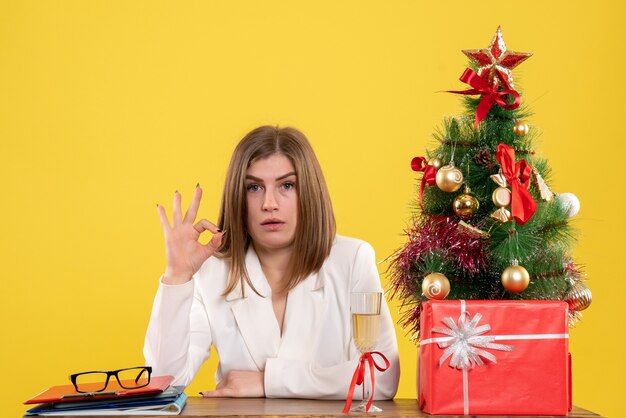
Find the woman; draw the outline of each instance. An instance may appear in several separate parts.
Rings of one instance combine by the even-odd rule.
[[[235,148],[226,177],[218,226],[204,219],[195,222],[202,194],[198,185],[185,216],[181,210],[181,195],[175,192],[171,225],[162,206],[157,205],[165,237],[166,265],[155,299],[144,347],[146,363],[152,366],[155,374],[175,376],[174,384],[188,386],[214,345],[219,355],[219,366],[216,373],[217,390],[204,392],[203,396],[221,396],[344,399],[359,357],[351,336],[350,293],[356,291],[376,291],[381,287],[372,247],[363,241],[335,235],[335,221],[328,192],[320,166],[306,137],[296,129],[262,126],[248,133]],[[390,399],[396,394],[399,376],[398,349],[388,305],[383,301],[380,338],[377,349],[388,357],[392,367],[376,377],[375,399]],[[199,236],[207,230],[214,235],[206,245],[199,243]]]

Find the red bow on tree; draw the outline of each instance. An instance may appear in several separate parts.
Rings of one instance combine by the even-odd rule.
[[[428,164],[426,158],[422,157],[414,157],[411,162],[411,166],[413,171],[420,172],[424,173],[422,178],[419,196],[420,206],[422,206],[422,198],[426,183],[433,186],[436,182],[436,170],[434,166]]]
[[[511,188],[511,213],[516,222],[521,225],[525,224],[533,215],[537,209],[537,204],[528,190],[530,185],[530,174],[532,170],[531,166],[523,159],[515,163],[515,150],[509,146],[502,143],[498,145],[496,153],[496,159],[500,164],[502,172]]]
[[[432,185],[435,184],[436,170],[434,166],[428,164],[428,162],[425,157],[414,157],[411,162],[411,166],[414,171],[420,172],[424,172],[424,177],[428,183]]]
[[[436,179],[437,169],[433,166],[428,164],[428,161],[423,157],[414,157],[411,162],[411,166],[414,171],[423,173],[421,181],[419,196],[419,202],[422,212],[426,213],[423,207],[423,196],[426,184],[432,185],[436,185]],[[435,216],[428,214],[432,219],[443,220],[448,217],[442,216]]]
[[[475,127],[478,128],[479,123],[484,119],[495,102],[501,107],[508,110],[516,109],[520,104],[520,97],[517,91],[513,90],[507,84],[505,89],[500,91],[497,87],[492,87],[482,78],[471,69],[467,68],[459,79],[463,82],[473,87],[473,89],[458,91],[446,91],[451,93],[469,95],[481,94],[482,97],[476,110],[476,114]],[[510,93],[515,98],[513,103],[509,104],[503,98]]]

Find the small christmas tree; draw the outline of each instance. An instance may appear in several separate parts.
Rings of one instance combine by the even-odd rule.
[[[392,296],[401,298],[403,310],[402,325],[419,339],[420,302],[430,299],[515,299],[566,300],[570,308],[570,325],[574,324],[591,301],[591,293],[584,283],[580,266],[574,263],[569,253],[575,241],[569,220],[578,213],[579,205],[577,198],[571,193],[553,194],[549,187],[550,168],[547,161],[536,154],[532,144],[538,133],[523,121],[528,115],[515,88],[511,70],[532,55],[507,50],[499,27],[487,49],[462,51],[470,58],[472,69],[466,69],[460,80],[473,87],[469,90],[449,92],[463,95],[466,112],[465,116],[445,118],[442,128],[434,135],[439,144],[434,150],[427,151],[427,157],[415,157],[412,161],[413,170],[423,173],[418,189],[418,197],[411,226],[406,231],[408,241],[394,256],[390,267]]]

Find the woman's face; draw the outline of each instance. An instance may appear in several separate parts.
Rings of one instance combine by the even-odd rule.
[[[293,245],[297,223],[298,201],[296,173],[292,163],[287,157],[281,154],[273,154],[250,165],[246,172],[247,226],[256,250],[275,250],[287,248]]]

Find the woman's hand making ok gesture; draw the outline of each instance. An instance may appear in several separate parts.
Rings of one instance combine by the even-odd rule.
[[[221,243],[224,232],[217,228],[217,226],[205,219],[195,222],[202,195],[202,189],[197,185],[194,194],[193,199],[183,219],[181,208],[181,195],[177,190],[174,195],[173,205],[172,224],[170,225],[165,209],[161,205],[157,205],[158,212],[161,222],[164,234],[166,250],[166,269],[163,279],[163,283],[172,285],[187,283],[206,260],[213,255]],[[207,230],[214,234],[211,240],[206,244],[200,244],[199,239],[200,235]]]

